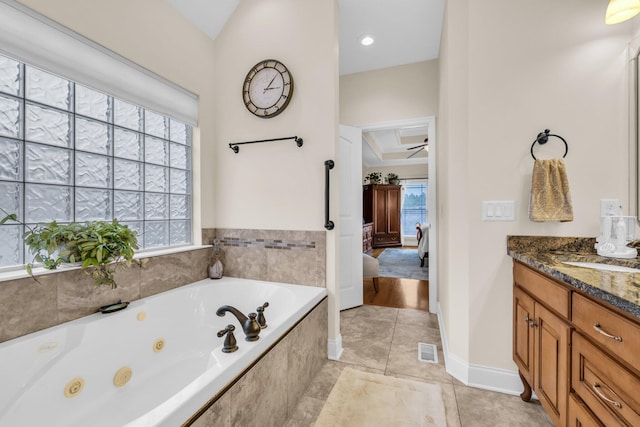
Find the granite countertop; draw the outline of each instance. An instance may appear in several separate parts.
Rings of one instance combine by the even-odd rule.
[[[619,259],[602,257],[597,255],[594,246],[595,238],[530,236],[507,236],[507,252],[509,256],[527,265],[545,273],[581,291],[608,303],[640,319],[640,274],[605,271],[563,264],[563,262],[590,262],[616,265],[640,269],[640,258],[628,259]]]

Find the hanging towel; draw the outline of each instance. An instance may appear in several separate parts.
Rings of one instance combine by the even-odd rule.
[[[569,184],[564,163],[562,159],[552,159],[540,160],[535,160],[532,176],[532,180],[529,211],[529,217],[531,221],[539,222],[550,221],[560,221],[565,222],[573,220],[573,212]]]

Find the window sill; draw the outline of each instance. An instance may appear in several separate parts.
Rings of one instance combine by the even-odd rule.
[[[135,254],[133,259],[141,259],[186,252],[210,247],[213,245],[190,245],[186,246],[159,249],[157,250],[146,250]],[[9,281],[31,277],[30,276],[23,267],[17,269],[13,268],[9,270],[4,270],[0,269],[0,282]],[[77,270],[82,267],[76,266],[66,266],[66,265],[54,270],[49,270],[42,267],[35,267],[32,271],[34,276],[39,276],[67,271]]]

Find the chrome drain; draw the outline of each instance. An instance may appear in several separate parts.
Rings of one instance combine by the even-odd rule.
[[[437,349],[436,345],[432,344],[424,343],[418,343],[418,360],[423,362],[434,363],[438,364],[438,358]]]

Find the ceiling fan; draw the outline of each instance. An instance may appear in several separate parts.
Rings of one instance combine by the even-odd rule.
[[[406,149],[409,150],[417,150],[414,152],[409,156],[406,158],[408,159],[416,155],[417,154],[423,149],[428,152],[428,137],[425,139],[423,144],[408,148]]]

